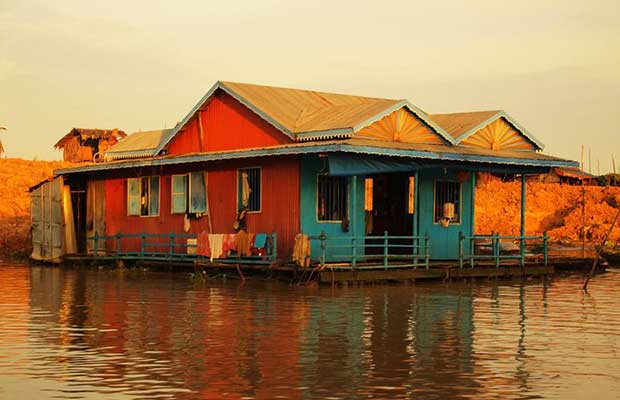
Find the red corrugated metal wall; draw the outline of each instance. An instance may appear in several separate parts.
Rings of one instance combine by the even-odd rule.
[[[276,232],[278,236],[278,250],[281,256],[291,256],[295,236],[299,231],[299,195],[300,191],[299,182],[300,173],[298,157],[278,157],[274,158],[224,162],[208,168],[209,202],[214,233],[232,233],[232,227],[237,209],[237,168],[262,167],[262,210],[258,213],[250,213],[247,218],[249,232]],[[108,236],[118,233],[158,233],[183,232],[184,215],[180,214],[171,214],[171,175],[162,175],[160,185],[160,215],[156,217],[139,217],[126,215],[127,200],[125,179],[110,179],[106,181],[106,229]],[[207,217],[191,222],[191,232],[198,233],[207,229]],[[135,250],[139,250],[139,241],[125,241],[122,246],[128,246]]]
[[[176,155],[204,151],[217,151],[270,146],[289,143],[293,141],[228,94],[222,91],[217,91],[205,110],[201,111],[201,120],[203,129],[204,141],[203,150],[200,149],[199,141],[198,118],[194,117],[189,121],[184,129],[168,144],[168,153]]]

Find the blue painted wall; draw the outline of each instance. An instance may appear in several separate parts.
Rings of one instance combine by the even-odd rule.
[[[349,216],[350,220],[349,231],[344,233],[341,223],[325,222],[318,221],[317,214],[317,175],[323,171],[327,171],[326,160],[314,155],[306,155],[301,158],[300,211],[300,224],[302,233],[312,236],[317,236],[324,232],[328,236],[343,236],[349,238],[353,236],[363,236],[365,228],[364,207],[364,177],[349,177],[348,188]],[[337,261],[342,257],[335,257],[339,254],[351,254],[345,249],[333,249],[327,251],[327,261]],[[321,253],[319,241],[312,241],[312,259],[318,259]],[[353,197],[353,179],[357,179],[357,194]],[[351,244],[350,240],[343,240],[337,244]],[[352,203],[355,196],[355,204]]]
[[[471,235],[473,227],[473,186],[474,180],[471,173],[467,179],[461,182],[461,222],[457,224],[451,224],[446,228],[434,222],[434,184],[436,180],[460,181],[456,175],[457,170],[441,168],[429,170],[420,170],[419,175],[419,200],[418,204],[419,218],[419,235],[429,234],[431,246],[431,259],[438,260],[458,260],[458,237],[460,232],[466,235]]]

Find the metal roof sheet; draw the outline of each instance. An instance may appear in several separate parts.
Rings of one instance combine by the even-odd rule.
[[[105,159],[110,160],[128,158],[137,158],[153,156],[155,151],[162,141],[173,129],[161,129],[163,130],[140,131],[132,134],[108,149],[105,153]]]
[[[416,144],[368,139],[350,138],[352,139],[306,142],[251,149],[187,154],[171,156],[163,156],[142,160],[118,161],[59,170],[54,173],[64,174],[124,169],[129,168],[168,165],[244,158],[329,152],[346,152],[387,156],[407,157],[413,159],[471,163],[476,164],[494,164],[512,167],[527,166],[541,167],[576,166],[577,162],[530,151],[494,151],[480,148],[451,146],[447,145]]]
[[[201,108],[207,105],[217,90],[223,90],[279,130],[294,140],[320,140],[338,137],[351,136],[358,130],[376,121],[397,108],[406,107],[420,118],[449,143],[453,143],[452,137],[426,115],[422,110],[405,100],[386,99],[315,91],[232,82],[217,82],[200,100],[175,128],[163,140],[156,153],[160,152],[165,146],[189,121]]]
[[[439,125],[455,139],[457,139],[464,134],[485,121],[501,112],[502,111],[497,110],[493,111],[466,112],[456,113],[432,114],[428,116]]]
[[[499,118],[503,118],[531,142],[540,150],[544,149],[544,144],[526,129],[510,116],[502,110],[496,110],[492,111],[485,111],[457,113],[437,114],[430,115],[430,118],[438,124],[448,133],[453,137],[457,145],[470,136]]]

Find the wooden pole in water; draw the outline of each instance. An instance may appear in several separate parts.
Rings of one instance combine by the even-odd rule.
[[[593,261],[592,267],[589,274],[587,276],[582,289],[587,291],[587,287],[589,282],[593,275],[597,265],[600,258],[600,255],[614,228],[620,214],[620,208],[619,208],[612,222],[610,227],[605,236],[601,244],[597,250],[596,256]]]

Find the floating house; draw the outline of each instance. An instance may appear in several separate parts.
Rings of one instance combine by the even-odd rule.
[[[474,265],[474,261],[500,263],[514,261],[525,263],[530,252],[525,244],[537,238],[546,245],[546,239],[524,236],[525,185],[522,198],[522,234],[519,238],[475,236],[474,205],[476,174],[480,172],[514,174],[525,182],[526,175],[545,173],[553,168],[576,167],[577,163],[541,153],[544,144],[504,111],[441,114],[428,114],[407,100],[375,98],[232,82],[217,82],[173,129],[134,133],[104,153],[105,162],[55,171],[59,187],[51,191],[42,186],[33,188],[33,219],[36,256],[44,254],[65,255],[72,252],[88,257],[195,258],[195,242],[201,233],[231,234],[239,211],[243,208],[248,232],[268,234],[273,240],[268,262],[286,263],[303,252],[313,264],[341,266],[348,268],[427,267],[435,261]],[[59,235],[56,252],[51,251],[42,227],[46,226],[35,203],[45,204],[50,192],[56,202],[69,210],[58,210],[57,218],[67,217],[61,224],[74,233]],[[520,240],[520,252],[503,254],[501,240]],[[303,233],[309,242],[309,252],[295,246]]]

